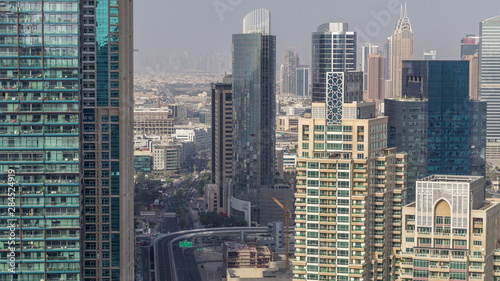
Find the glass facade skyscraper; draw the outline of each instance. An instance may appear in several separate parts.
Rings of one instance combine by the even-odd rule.
[[[252,27],[243,28],[252,32],[233,35],[233,83],[235,131],[234,154],[234,197],[251,202],[252,208],[252,221],[259,221],[259,190],[264,187],[269,187],[274,184],[275,174],[275,83],[276,37],[268,33],[269,29],[266,25],[262,26],[257,23]],[[258,17],[269,24],[269,11],[261,9],[251,12],[247,17],[257,13],[267,13],[267,18],[262,16]],[[257,31],[255,27],[261,28]]]
[[[81,261],[80,242],[80,158],[79,127],[80,93],[79,72],[80,65],[79,34],[80,13],[79,1],[0,1],[0,88],[1,93],[0,104],[0,241],[2,245],[0,261],[0,280],[80,280]],[[10,252],[7,245],[11,246],[15,255],[15,266],[13,272],[8,271],[12,268],[7,262]],[[10,176],[16,181],[8,184]],[[14,238],[15,243],[10,243],[10,237]],[[15,232],[10,228],[15,225]],[[10,198],[9,193],[15,194]]]
[[[432,174],[457,175],[475,175],[484,176],[485,170],[485,163],[484,154],[486,142],[485,137],[485,126],[486,118],[484,114],[485,102],[470,101],[468,91],[469,61],[434,61],[404,61],[402,82],[404,99],[386,99],[386,114],[389,118],[389,142],[401,151],[409,153],[409,194],[412,196],[415,180]]]
[[[133,203],[133,78],[132,1],[105,0],[93,1],[81,1],[82,13],[82,98],[82,132],[81,136],[83,161],[83,192],[82,196],[83,222],[82,248],[84,272],[82,280],[93,281],[134,280],[134,246]]]
[[[83,1],[73,0],[53,1],[4,1],[0,2],[0,140],[0,202],[0,244],[9,245],[11,236],[15,263],[13,273],[6,261],[11,250],[3,246],[0,267],[0,280],[104,280],[133,280],[133,211],[129,206],[133,205],[132,103],[132,1]]]
[[[341,72],[356,69],[356,32],[348,31],[348,23],[327,23],[319,26],[316,32],[312,32],[312,62],[311,66],[312,94],[312,102],[324,102],[327,94],[327,72]]]

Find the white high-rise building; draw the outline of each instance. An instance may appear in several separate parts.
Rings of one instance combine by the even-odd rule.
[[[480,32],[481,40],[479,50],[479,70],[480,76],[479,81],[480,99],[487,102],[487,147],[486,158],[488,162],[492,162],[495,165],[500,165],[500,15],[495,17],[485,20],[480,23]]]
[[[391,86],[389,93],[391,98],[400,98],[402,90],[402,64],[403,60],[413,60],[414,56],[413,43],[414,45],[414,35],[410,21],[407,15],[406,2],[403,9],[401,5],[401,14],[391,38],[391,54],[390,52],[391,70],[390,74]]]

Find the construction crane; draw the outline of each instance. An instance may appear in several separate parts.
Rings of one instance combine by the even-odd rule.
[[[282,208],[284,212],[284,216],[285,220],[284,222],[285,226],[284,235],[285,233],[285,257],[286,255],[285,261],[285,265],[287,270],[288,270],[290,266],[289,261],[289,221],[291,214],[291,212],[288,206],[288,201],[286,207],[277,199],[273,196],[272,198],[276,204]]]

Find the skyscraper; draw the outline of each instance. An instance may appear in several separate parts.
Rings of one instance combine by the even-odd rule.
[[[479,36],[471,35],[466,35],[461,41],[461,59],[465,56],[473,55],[477,55],[480,41],[480,37]]]
[[[500,62],[499,58],[500,54],[500,15],[495,17],[485,20],[480,23],[480,32],[481,40],[479,50],[479,69],[480,75],[479,79],[480,99],[487,102],[487,160],[495,165],[500,165]]]
[[[299,66],[297,69],[297,96],[305,97],[309,96],[309,67],[307,66]]]
[[[408,161],[409,165],[408,178],[409,197],[412,199],[416,179],[435,174],[485,176],[485,164],[484,155],[486,143],[485,136],[485,127],[486,117],[484,113],[486,104],[479,101],[469,101],[468,88],[469,65],[467,61],[460,60],[454,61],[432,61],[405,61],[403,71],[403,96],[407,98],[385,100],[385,113],[389,118],[389,143],[400,151],[408,153]]]
[[[327,23],[319,26],[316,32],[312,32],[312,63],[311,67],[312,77],[312,102],[324,102],[326,97],[327,72],[338,72],[356,69],[356,32],[348,31],[348,23]]]
[[[234,121],[234,110],[232,84],[232,80],[231,76],[225,76],[222,83],[212,83],[212,90],[212,150],[211,148],[212,156],[211,160],[212,162],[212,179],[211,183],[216,185],[216,192],[217,196],[214,201],[217,201],[213,209],[221,212],[228,213],[229,185],[228,181],[232,178],[233,145],[234,139],[233,131]]]
[[[361,64],[361,70],[364,74],[363,79],[364,83],[363,88],[364,91],[367,91],[367,87],[368,87],[367,83],[368,79],[367,74],[368,76],[369,70],[368,59],[370,55],[378,55],[379,53],[379,48],[378,44],[366,43],[365,44],[362,48],[362,52],[361,57],[362,57]]]
[[[248,219],[248,214],[243,211],[242,205],[236,206],[240,203],[251,206],[251,220],[259,223],[259,199],[260,189],[270,187],[274,184],[275,176],[275,76],[276,37],[270,34],[270,14],[268,10],[260,9],[251,12],[245,16],[243,29],[244,34],[233,34],[233,86],[235,131],[234,154],[234,201],[231,205],[231,214]]]
[[[281,66],[281,71],[280,76],[281,74],[280,84],[281,82],[280,88],[282,94],[289,94],[296,95],[297,91],[297,69],[299,65],[299,58],[297,52],[294,50],[285,50],[283,58],[283,62]]]
[[[111,1],[80,1],[81,5],[83,31],[81,51],[82,65],[82,108],[81,133],[83,164],[83,217],[84,223],[82,251],[84,271],[83,276],[85,281],[134,280],[134,239],[133,202],[134,185],[133,172],[133,57],[132,1]]]
[[[12,1],[0,10],[1,30],[9,30],[9,34],[2,36],[6,51],[1,54],[8,63],[1,65],[3,101],[0,105],[2,123],[0,141],[0,165],[3,171],[11,170],[16,180],[16,211],[11,218],[16,218],[16,243],[13,250],[16,254],[16,274],[1,275],[8,280],[130,280],[134,279],[133,230],[133,202],[132,103],[132,3],[125,1],[107,1],[103,2],[67,0],[61,2],[38,1],[32,2]],[[7,208],[1,214],[3,232],[7,231]],[[1,175],[0,187],[7,193],[7,176]],[[0,268],[1,272],[8,272],[7,268]]]
[[[436,60],[437,58],[437,51],[435,50],[430,50],[427,52],[428,51],[424,51],[423,56],[423,60]]]
[[[384,98],[385,92],[385,79],[384,77],[385,71],[384,57],[380,55],[369,55],[368,58],[368,63],[367,86],[367,92],[365,96],[367,99],[374,100],[380,100]]]
[[[338,124],[330,124],[326,118],[305,118],[299,120],[299,144],[298,148],[295,223],[295,242],[294,280],[355,280],[389,280],[393,270],[394,257],[401,243],[400,230],[401,210],[404,203],[406,166],[406,154],[396,154],[395,148],[387,148],[387,117],[370,117],[370,113],[375,111],[375,102],[354,102],[344,104],[343,117]],[[313,103],[313,107],[325,107],[325,103]]]
[[[390,73],[391,87],[388,97],[400,98],[402,90],[401,86],[402,70],[403,65],[402,64],[403,60],[412,60],[414,55],[413,47],[414,35],[410,21],[407,14],[406,2],[403,9],[403,4],[401,7],[401,14],[390,41],[390,65],[391,69]]]
[[[0,12],[0,29],[5,31],[0,40],[2,45],[0,73],[1,77],[0,124],[0,187],[1,191],[0,223],[2,247],[1,278],[7,280],[82,280],[81,265],[83,257],[81,250],[82,233],[80,215],[81,204],[80,191],[80,154],[82,146],[79,141],[81,86],[79,82],[80,72],[79,26],[80,22],[79,0],[60,2],[38,1],[34,2],[12,1],[4,4]],[[15,254],[14,268],[7,264],[10,253]],[[10,235],[15,239],[15,244],[8,243]],[[7,245],[13,247],[12,251],[7,251]],[[16,227],[13,232],[10,226]]]

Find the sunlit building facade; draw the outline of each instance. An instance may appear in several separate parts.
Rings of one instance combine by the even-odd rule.
[[[401,244],[401,209],[404,203],[406,176],[406,154],[396,154],[395,148],[387,148],[387,117],[374,117],[363,114],[356,116],[356,112],[375,112],[375,103],[354,103],[345,105],[343,112],[345,116],[338,124],[330,124],[326,118],[299,119],[299,140],[297,164],[297,181],[295,197],[295,242],[294,280],[390,280],[395,262],[395,256]],[[313,103],[313,108],[326,105]]]
[[[403,60],[412,60],[414,57],[413,43],[414,45],[414,34],[407,12],[406,2],[403,9],[403,4],[401,7],[401,12],[400,17],[393,32],[393,34],[390,38],[390,76],[387,78],[391,80],[390,87],[388,94],[385,98],[398,98],[402,97],[402,74]]]
[[[480,35],[481,39],[479,47],[479,81],[480,99],[487,102],[487,160],[495,165],[500,165],[500,76],[500,23],[500,15],[495,17],[485,20],[480,23]]]
[[[500,279],[500,253],[499,249],[500,229],[500,203],[497,199],[485,200],[485,181],[483,177],[465,176],[433,175],[417,181],[417,193],[416,202],[403,207],[403,233],[401,251],[398,255],[398,259],[396,280],[480,280],[491,281]]]

